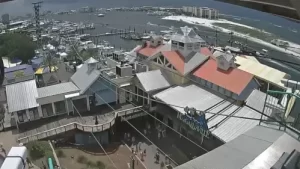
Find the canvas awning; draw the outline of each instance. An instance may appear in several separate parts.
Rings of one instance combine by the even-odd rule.
[[[44,67],[42,68],[38,68],[35,73],[37,76],[37,74],[40,75],[45,73],[49,73],[50,71],[49,72],[49,67]],[[56,66],[51,66],[51,72],[53,72],[59,69],[58,68],[57,66]]]

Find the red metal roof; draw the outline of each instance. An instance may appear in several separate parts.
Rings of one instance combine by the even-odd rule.
[[[163,45],[163,44],[156,47],[152,47],[150,46],[150,42],[146,42],[147,45],[144,47],[142,47],[136,50],[136,52],[145,56],[150,57],[159,52],[159,50]]]
[[[195,76],[203,79],[217,85],[226,89],[234,93],[239,95],[246,87],[253,78],[254,76],[251,74],[236,68],[230,68],[229,70],[225,71],[218,69],[216,61],[212,59],[209,59],[209,60],[196,70],[193,74]]]
[[[163,51],[161,52],[164,57],[175,67],[177,71],[181,73],[182,75],[184,74],[184,70],[185,64],[183,59],[183,55],[182,57],[181,54],[177,51]]]
[[[212,52],[208,49],[210,48],[205,47],[201,47],[200,52],[202,54],[206,56],[212,56],[213,55]]]

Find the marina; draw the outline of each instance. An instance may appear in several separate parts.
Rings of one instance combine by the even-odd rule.
[[[108,7],[93,5],[91,0],[88,6],[78,3],[76,7],[40,11],[45,4],[41,2],[33,3],[34,14],[20,19],[8,20],[1,29],[0,42],[4,64],[4,77],[0,95],[4,115],[0,127],[0,142],[4,142],[4,152],[11,144],[25,148],[28,153],[28,159],[32,161],[33,169],[49,166],[77,169],[83,168],[156,169],[181,169],[193,167],[199,169],[207,167],[225,169],[220,166],[213,165],[219,161],[207,160],[208,157],[226,156],[231,163],[227,168],[238,169],[246,167],[262,154],[273,147],[268,157],[273,159],[268,169],[279,162],[283,153],[297,154],[300,149],[296,146],[300,144],[299,83],[300,77],[297,52],[295,43],[272,36],[266,30],[223,19],[224,15],[214,8],[190,6],[171,7],[137,6],[132,4],[127,7]],[[245,30],[258,31],[261,39],[237,31],[233,27]],[[243,164],[235,162],[229,158],[237,156],[235,149],[244,153],[240,160]],[[5,158],[1,162],[3,149],[1,143],[0,166],[10,157],[5,154]],[[36,158],[33,154],[36,149],[44,152]],[[244,21],[243,17],[234,16],[233,20]],[[35,148],[49,144],[47,150]],[[283,29],[282,25],[274,24],[275,29]],[[282,146],[282,140],[289,142],[289,146]],[[274,39],[267,42],[262,38],[267,37]],[[272,144],[280,144],[276,150]],[[246,150],[244,144],[252,146]],[[219,159],[222,165],[227,163]],[[223,150],[231,155],[224,155]],[[6,15],[1,19],[5,22]],[[61,155],[68,151],[68,155]],[[228,28],[221,27],[227,24]]]

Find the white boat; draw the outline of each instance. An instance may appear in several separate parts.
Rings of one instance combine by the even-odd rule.
[[[106,15],[102,14],[99,14],[96,16],[100,17],[104,17]]]

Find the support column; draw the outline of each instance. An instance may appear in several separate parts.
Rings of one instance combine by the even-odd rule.
[[[18,123],[19,125],[19,121],[18,117],[17,112],[13,112],[13,114],[16,124],[18,130],[19,130],[19,126]],[[4,125],[4,124],[3,123],[3,125]]]
[[[87,104],[87,110],[90,111],[89,96],[87,94],[86,98]]]
[[[70,110],[69,112],[68,99],[65,99],[65,105],[67,112],[68,116],[70,112]]]
[[[43,114],[41,106],[38,106],[37,109],[38,109],[39,117],[42,118],[43,118]]]
[[[51,103],[53,111],[53,114],[56,115],[56,111],[54,103]]]
[[[28,109],[26,109],[26,113],[28,121],[32,119],[30,119],[30,114]],[[25,120],[24,121],[25,123]]]

